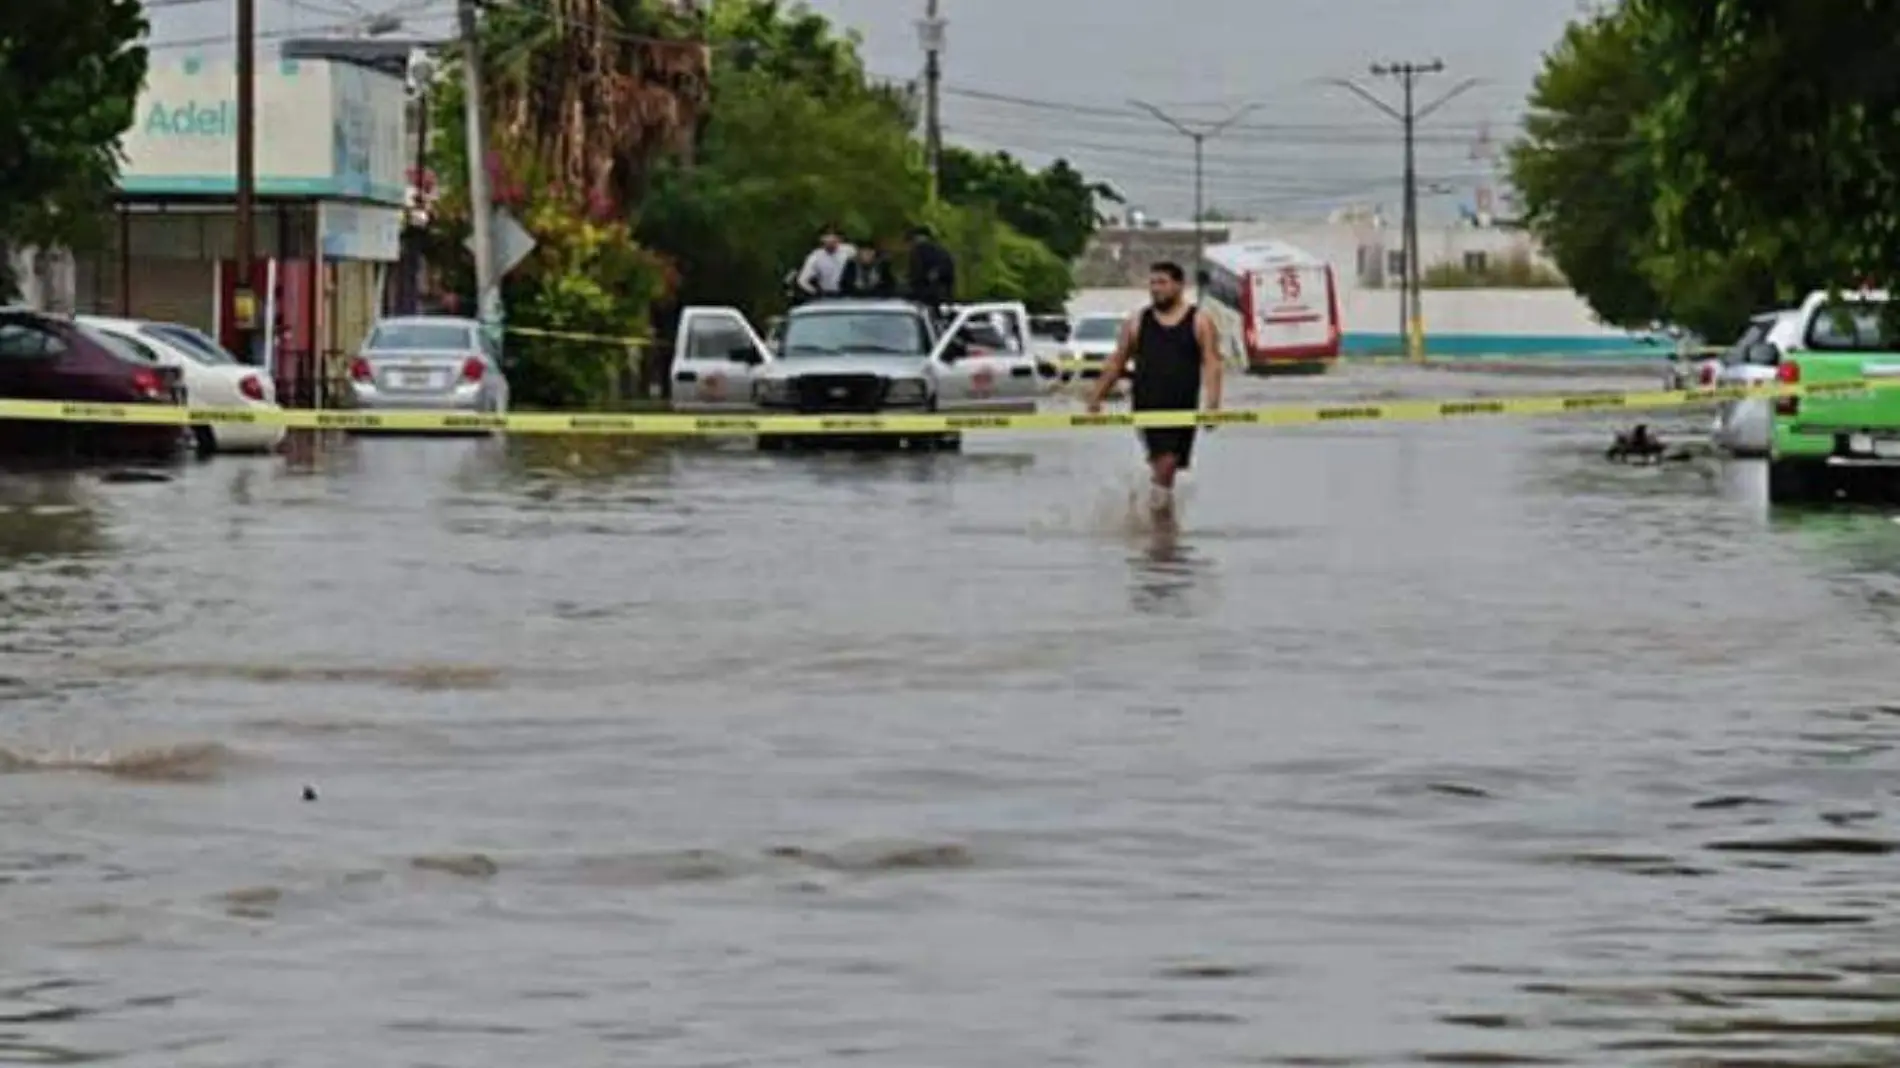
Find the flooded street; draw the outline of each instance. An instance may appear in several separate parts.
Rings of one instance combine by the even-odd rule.
[[[1130,515],[1139,449],[1128,432],[973,437],[962,456],[763,456],[733,443],[340,440],[300,459],[217,459],[164,484],[110,484],[91,474],[0,477],[0,1063],[171,1066],[952,1066],[1891,1065],[1900,1028],[1900,691],[1900,525],[1882,510],[1769,516],[1761,466],[1705,460],[1645,469],[1606,464],[1601,450],[1622,418],[1222,431],[1201,438],[1179,537],[1158,536]],[[1322,383],[1241,384],[1231,402],[1654,386],[1655,376],[1611,383],[1359,368]]]

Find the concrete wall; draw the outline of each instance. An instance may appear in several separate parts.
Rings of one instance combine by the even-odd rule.
[[[1195,259],[1196,239],[1192,228],[1135,229],[1116,227],[1099,230],[1075,268],[1077,284],[1084,287],[1145,287],[1149,265],[1160,260],[1172,260],[1192,272]],[[1229,239],[1228,229],[1209,226],[1204,235],[1205,244],[1218,244]]]
[[[1388,254],[1402,249],[1397,228],[1369,219],[1361,221],[1290,221],[1234,224],[1207,228],[1206,243],[1274,239],[1293,244],[1333,264],[1343,289],[1378,288],[1388,282]],[[1132,287],[1145,285],[1147,264],[1166,257],[1188,265],[1194,258],[1195,243],[1192,228],[1156,229],[1109,228],[1099,232],[1077,267],[1077,284],[1090,288]],[[1467,253],[1482,253],[1494,263],[1521,256],[1548,267],[1553,267],[1532,238],[1522,231],[1454,225],[1421,227],[1420,240],[1426,269],[1443,264],[1463,266]]]
[[[1569,289],[1426,290],[1423,318],[1428,351],[1525,353],[1621,349],[1640,343],[1624,331],[1600,324],[1585,302]],[[1356,220],[1241,223],[1207,233],[1208,242],[1278,239],[1302,248],[1333,264],[1338,283],[1347,352],[1391,352],[1403,347],[1398,291],[1389,287],[1389,254],[1402,248],[1396,228],[1372,217]],[[1168,229],[1102,231],[1077,270],[1082,289],[1071,303],[1074,311],[1122,311],[1138,307],[1145,301],[1146,265],[1166,256],[1187,263],[1193,259],[1194,232],[1188,227]],[[1420,240],[1426,269],[1442,264],[1464,265],[1467,254],[1480,253],[1494,263],[1522,256],[1546,267],[1552,266],[1530,236],[1520,231],[1458,225],[1421,227]]]
[[[1424,319],[1428,351],[1447,353],[1547,353],[1620,350],[1648,343],[1622,330],[1600,324],[1583,301],[1569,290],[1435,290],[1424,293]],[[1341,292],[1341,314],[1347,352],[1395,352],[1401,348],[1400,312],[1396,290],[1349,289]],[[1071,313],[1129,312],[1141,307],[1147,299],[1144,288],[1100,288],[1080,290],[1070,302]]]

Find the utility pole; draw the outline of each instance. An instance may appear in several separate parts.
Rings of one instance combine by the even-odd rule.
[[[941,58],[945,45],[947,21],[940,16],[940,0],[927,0],[926,16],[918,22],[919,39],[926,57],[925,76],[926,89],[925,106],[925,145],[927,169],[930,176],[930,199],[935,202],[939,194],[942,157],[942,131],[940,106],[942,71]]]
[[[1401,62],[1374,63],[1368,70],[1374,77],[1394,79],[1401,84],[1402,106],[1396,109],[1375,94],[1347,79],[1328,79],[1329,83],[1346,88],[1401,124],[1403,135],[1403,216],[1401,226],[1403,246],[1400,297],[1401,332],[1409,359],[1422,362],[1424,344],[1421,255],[1418,219],[1418,185],[1416,165],[1415,135],[1417,124],[1457,96],[1482,83],[1479,79],[1466,79],[1421,109],[1415,105],[1416,87],[1422,77],[1444,72],[1443,61],[1435,59],[1427,63]]]
[[[469,196],[478,318],[485,330],[498,330],[502,324],[502,310],[493,249],[493,209],[487,175],[487,140],[484,116],[480,45],[478,39],[477,0],[458,0],[458,19],[462,42]]]
[[[1195,299],[1198,304],[1202,298],[1202,265],[1205,249],[1205,229],[1204,150],[1207,141],[1225,131],[1256,109],[1258,105],[1248,103],[1221,121],[1213,124],[1190,125],[1174,118],[1153,104],[1136,100],[1129,102],[1190,139],[1193,147],[1194,196],[1193,223],[1195,235],[1195,261],[1191,269],[1195,284]]]
[[[257,324],[257,298],[253,285],[255,193],[255,51],[256,47],[255,0],[236,0],[236,140],[234,248],[235,274],[232,303],[234,325],[239,335],[238,350],[246,364],[260,363],[255,344]]]

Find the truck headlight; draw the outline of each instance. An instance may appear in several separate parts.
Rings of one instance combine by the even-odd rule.
[[[922,379],[897,379],[891,383],[887,396],[887,402],[895,404],[912,404],[924,402],[927,398],[927,385]]]
[[[794,386],[790,379],[766,379],[755,382],[753,391],[755,401],[759,403],[788,403],[793,400]]]

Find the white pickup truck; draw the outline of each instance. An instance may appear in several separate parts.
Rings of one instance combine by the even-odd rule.
[[[941,329],[930,310],[905,300],[836,298],[813,301],[791,310],[775,343],[768,345],[738,309],[695,305],[682,311],[670,374],[673,410],[700,414],[835,414],[1033,412],[1044,390],[1024,304],[1008,301],[961,306]],[[876,440],[901,447],[956,449],[961,435],[948,433],[916,436],[881,435]],[[804,443],[844,443],[838,436],[792,437],[773,435],[760,438],[762,448]]]

